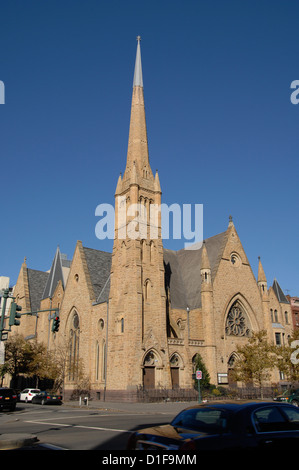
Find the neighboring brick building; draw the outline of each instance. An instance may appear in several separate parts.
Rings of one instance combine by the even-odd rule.
[[[118,231],[129,227],[130,217],[125,217],[122,225],[117,223],[112,254],[84,247],[78,240],[71,264],[66,262],[57,250],[50,273],[43,273],[29,269],[23,262],[15,290],[15,294],[24,311],[60,307],[60,331],[54,335],[51,331],[51,322],[46,314],[22,319],[18,332],[22,332],[28,337],[34,336],[52,349],[65,345],[69,358],[65,389],[70,392],[76,385],[76,369],[72,366],[80,360],[84,366],[84,375],[89,378],[92,391],[108,398],[135,400],[137,388],[191,388],[194,357],[199,352],[210,374],[212,383],[227,384],[230,379],[229,374],[235,359],[237,346],[245,344],[251,332],[266,329],[270,340],[281,344],[292,334],[291,307],[276,281],[268,290],[266,277],[260,260],[256,280],[232,219],[224,232],[207,239],[198,249],[174,251],[163,248],[160,217],[154,221],[158,236],[152,240],[149,236],[150,222],[145,225],[145,235],[135,239],[131,237],[120,238]],[[119,177],[115,193],[116,222],[120,220],[121,200],[128,205],[139,202],[148,214],[152,205],[161,203],[161,189],[158,173],[153,175],[149,162],[141,65],[140,44],[138,40],[134,79],[127,159],[124,174]],[[273,380],[279,381],[278,371]]]
[[[287,294],[287,299],[290,303],[292,315],[292,320],[294,328],[299,328],[299,297],[292,297],[288,295]]]

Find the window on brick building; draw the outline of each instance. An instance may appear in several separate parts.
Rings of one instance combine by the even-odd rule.
[[[285,323],[288,324],[289,324],[289,320],[288,313],[289,312],[285,311]]]
[[[275,342],[277,346],[280,346],[282,344],[281,341],[281,333],[275,333]]]
[[[270,309],[271,321],[273,324],[274,320],[273,309]]]

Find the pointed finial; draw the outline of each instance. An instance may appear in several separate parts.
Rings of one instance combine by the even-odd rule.
[[[230,214],[229,219],[229,227],[233,226],[234,225],[233,222],[233,218]]]

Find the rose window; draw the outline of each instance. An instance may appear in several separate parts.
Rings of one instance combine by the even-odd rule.
[[[240,336],[249,336],[250,330],[248,324],[248,320],[246,315],[240,307],[239,305],[234,304],[230,310],[228,314],[225,327],[225,331],[227,335]]]

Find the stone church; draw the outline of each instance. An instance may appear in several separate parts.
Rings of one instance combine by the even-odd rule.
[[[134,400],[138,389],[176,388],[189,389],[193,387],[194,358],[199,352],[214,384],[230,384],[230,372],[234,364],[237,346],[245,344],[251,332],[266,329],[270,340],[281,345],[293,331],[290,305],[276,280],[269,288],[260,259],[256,280],[231,217],[225,231],[205,240],[198,249],[173,251],[163,248],[161,232],[161,217],[156,220],[157,238],[149,238],[150,221],[145,226],[145,237],[119,237],[118,230],[128,226],[129,216],[120,223],[118,210],[120,197],[128,206],[139,203],[148,212],[152,204],[161,204],[161,188],[158,173],[153,174],[149,161],[140,48],[140,39],[138,38],[133,87],[127,158],[123,176],[119,176],[115,193],[115,234],[113,252],[109,253],[86,247],[78,240],[72,260],[68,260],[57,247],[51,268],[47,273],[28,268],[25,258],[13,293],[25,312],[34,312],[29,316],[22,316],[21,325],[13,328],[14,332],[22,333],[28,339],[36,338],[51,350],[66,348],[68,357],[65,384],[66,395],[77,386],[77,363],[81,362],[93,395],[110,399]],[[60,327],[58,332],[52,333],[52,314],[47,309],[59,308]],[[278,370],[273,380],[277,383],[281,378]]]

